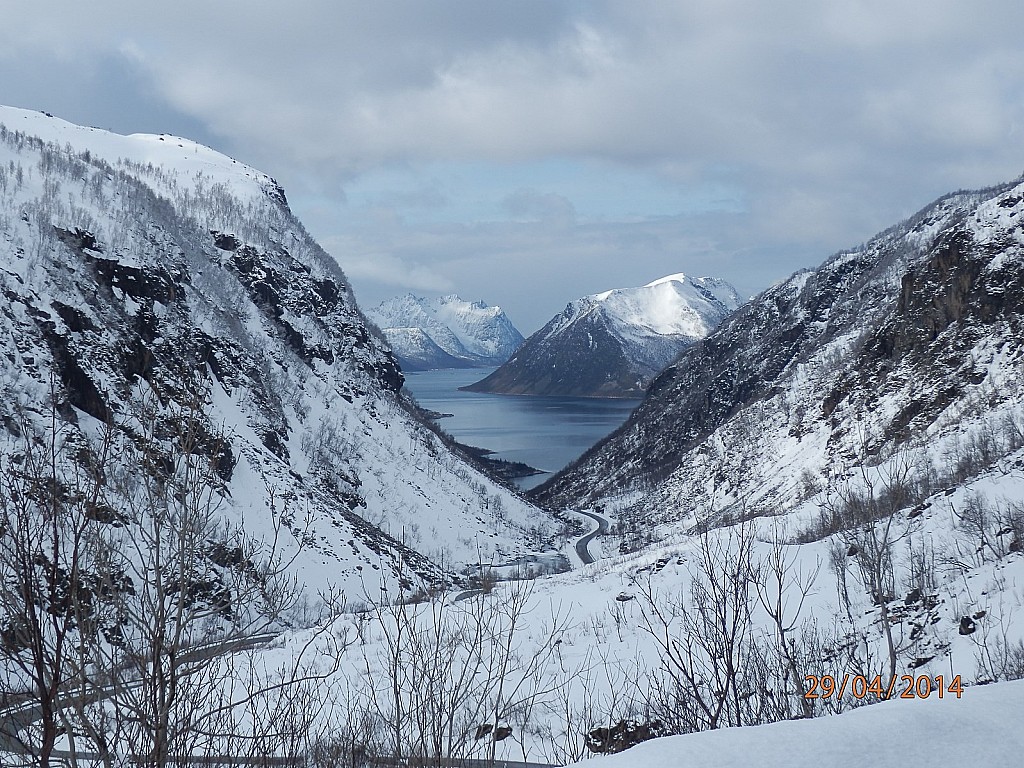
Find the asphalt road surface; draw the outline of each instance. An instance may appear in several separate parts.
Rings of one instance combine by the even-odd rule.
[[[579,511],[580,514],[590,518],[597,524],[594,530],[579,539],[576,543],[576,552],[583,564],[590,564],[596,561],[591,554],[589,550],[589,544],[596,536],[607,533],[609,529],[610,525],[608,520],[602,516],[592,512],[584,511]]]

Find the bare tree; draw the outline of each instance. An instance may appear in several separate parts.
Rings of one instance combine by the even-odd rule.
[[[840,521],[838,538],[846,548],[847,558],[853,560],[857,577],[874,605],[878,605],[880,630],[883,640],[887,659],[886,670],[889,683],[896,677],[899,652],[903,650],[902,639],[895,636],[889,605],[895,598],[896,578],[894,564],[895,546],[909,536],[912,529],[912,519],[897,514],[910,504],[912,464],[908,448],[897,450],[887,463],[872,469],[862,464],[858,487],[847,485],[839,489],[825,504],[832,518]],[[839,570],[845,567],[836,561],[833,566]]]
[[[386,593],[372,606],[373,627],[380,635],[380,644],[364,649],[364,663],[367,679],[373,681],[363,692],[364,706],[378,723],[368,731],[383,734],[384,758],[413,759],[423,764],[441,766],[449,761],[471,758],[494,760],[496,741],[511,736],[509,723],[518,720],[521,727],[540,699],[564,683],[546,674],[556,643],[569,624],[556,610],[545,625],[541,637],[525,647],[525,617],[532,590],[527,580],[487,594],[477,594],[463,600],[410,601],[405,594],[390,596]]]
[[[798,639],[797,632],[804,605],[820,571],[820,561],[816,562],[813,568],[805,569],[796,562],[796,556],[786,545],[786,526],[777,522],[772,527],[770,545],[767,555],[754,570],[755,586],[760,604],[769,618],[774,633],[777,654],[785,670],[784,679],[788,678],[789,684],[785,689],[787,699],[796,700],[802,715],[806,718],[813,716],[812,702],[804,696],[804,676],[800,664],[800,656],[797,646]]]
[[[295,665],[243,677],[221,657],[262,643],[286,626],[300,593],[277,542],[285,512],[268,490],[268,503],[275,525],[270,539],[253,537],[241,524],[229,525],[220,512],[226,481],[217,460],[230,453],[203,420],[204,397],[187,397],[183,406],[151,396],[118,423],[93,431],[63,420],[54,404],[44,426],[23,418],[16,449],[4,456],[0,484],[0,667],[5,691],[17,692],[23,708],[0,713],[6,744],[24,753],[32,765],[50,766],[58,756],[63,763],[99,762],[109,768],[126,762],[161,767],[186,757],[219,754],[244,724],[251,737],[302,713],[298,703],[333,672],[346,642],[319,648],[329,665]],[[322,615],[320,636],[330,615]],[[235,713],[249,711],[242,723]]]
[[[212,706],[226,680],[218,656],[268,637],[266,633],[280,628],[283,617],[300,596],[297,583],[287,575],[287,562],[278,551],[276,538],[282,514],[274,512],[275,536],[270,542],[249,536],[241,526],[228,524],[220,512],[225,484],[218,471],[217,458],[223,454],[218,438],[211,436],[202,415],[206,404],[200,392],[181,405],[146,397],[135,424],[124,424],[119,434],[123,460],[107,472],[109,493],[121,503],[127,525],[107,529],[95,544],[107,562],[109,578],[126,585],[109,593],[111,608],[118,620],[116,635],[100,639],[92,649],[110,705],[104,727],[115,726],[109,744],[130,745],[134,758],[152,768],[166,765],[185,755],[217,753],[217,735],[210,726],[225,705]],[[274,495],[269,493],[269,507],[275,511]]]
[[[748,521],[716,531],[705,530],[698,534],[698,541],[690,571],[691,582],[688,594],[668,595],[657,590],[651,577],[641,583],[639,589],[642,611],[642,627],[654,640],[658,648],[663,677],[654,679],[648,702],[649,708],[674,732],[688,732],[745,724],[743,700],[746,696],[742,672],[747,661],[752,627],[751,614],[754,581],[751,563],[753,528]]]
[[[59,734],[68,729],[63,697],[84,663],[80,637],[96,630],[95,610],[101,597],[95,554],[89,546],[91,535],[103,513],[100,501],[101,472],[110,443],[104,438],[95,452],[59,415],[55,387],[51,386],[51,402],[41,427],[25,413],[16,429],[20,436],[20,447],[2,458],[0,488],[0,673],[6,678],[5,691],[21,693],[29,709],[22,710],[24,722],[8,717],[8,738],[20,740],[19,746],[37,766],[50,766]],[[77,464],[65,460],[72,452],[81,459]],[[20,736],[19,725],[29,726]]]

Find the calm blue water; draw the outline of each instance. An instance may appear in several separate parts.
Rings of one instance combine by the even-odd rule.
[[[523,462],[548,473],[519,480],[521,488],[534,487],[579,456],[600,439],[618,427],[640,401],[585,398],[506,396],[458,391],[458,387],[468,385],[489,375],[494,368],[439,370],[406,374],[406,385],[423,407],[435,411],[454,414],[437,422],[450,434],[463,443],[492,450],[496,458]]]

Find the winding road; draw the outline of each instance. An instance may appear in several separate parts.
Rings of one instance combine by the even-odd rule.
[[[578,514],[583,515],[593,520],[597,525],[592,531],[577,540],[575,546],[577,554],[584,565],[593,563],[596,559],[591,554],[589,550],[589,544],[596,536],[607,533],[610,527],[609,521],[601,515],[593,512],[578,510]]]

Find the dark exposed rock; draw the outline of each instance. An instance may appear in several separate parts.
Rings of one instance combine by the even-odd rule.
[[[54,327],[52,321],[44,321],[37,324],[50,350],[57,373],[67,395],[68,403],[102,422],[109,421],[110,412],[106,400],[79,362],[80,354],[66,337],[60,335]]]
[[[241,241],[232,234],[222,233],[215,231],[210,231],[214,238],[214,244],[219,249],[231,252],[236,251],[241,245]]]
[[[76,252],[81,253],[87,250],[102,252],[103,248],[98,243],[94,234],[85,230],[78,228],[73,230],[69,230],[58,227],[53,227],[59,239]]]
[[[602,754],[612,754],[620,752],[644,741],[666,735],[668,735],[662,723],[657,720],[645,723],[624,720],[612,727],[599,727],[587,733],[585,737],[585,743],[590,751]]]
[[[101,256],[104,250],[92,233],[81,229],[70,230],[54,227],[58,239],[86,262],[92,266],[98,282],[121,291],[135,299],[155,301],[165,305],[185,297],[185,289],[180,280],[168,270],[160,266],[140,267],[123,264],[118,259]]]
[[[325,314],[335,308],[340,296],[340,291],[337,285],[329,279],[313,280],[313,287],[316,293],[320,298],[322,303],[317,309],[317,314]]]
[[[287,446],[281,436],[275,431],[269,431],[261,435],[261,440],[265,447],[281,459],[286,460],[289,458],[289,452]]]
[[[976,630],[976,625],[973,619],[967,615],[961,618],[959,625],[959,635],[968,635],[973,634]]]
[[[117,527],[122,527],[125,523],[129,522],[129,518],[109,505],[103,502],[87,503],[85,510],[85,516],[89,519]]]
[[[70,330],[75,333],[82,333],[88,331],[95,331],[97,328],[87,316],[80,310],[58,301],[52,301],[51,305]]]

